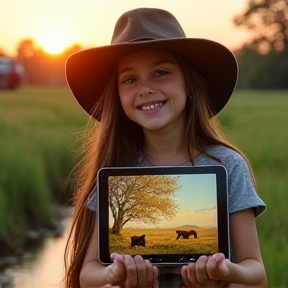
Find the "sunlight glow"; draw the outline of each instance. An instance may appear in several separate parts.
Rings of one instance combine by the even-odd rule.
[[[41,35],[38,40],[39,44],[43,49],[45,51],[51,54],[58,54],[62,52],[65,49],[66,45],[62,36],[59,32],[55,31],[50,31],[46,33]]]

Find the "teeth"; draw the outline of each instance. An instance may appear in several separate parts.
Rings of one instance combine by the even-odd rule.
[[[163,105],[161,101],[160,103],[152,104],[148,106],[142,106],[141,109],[143,110],[147,110],[154,109]]]

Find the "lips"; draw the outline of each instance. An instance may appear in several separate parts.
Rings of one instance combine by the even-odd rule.
[[[162,101],[155,102],[157,101],[142,104],[142,105],[137,106],[137,109],[148,111],[149,110],[158,109],[164,104],[168,101],[166,100]]]

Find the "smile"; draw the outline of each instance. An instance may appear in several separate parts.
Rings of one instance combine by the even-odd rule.
[[[159,108],[168,101],[161,101],[163,102],[159,102],[148,105],[141,105],[137,107],[137,109],[146,110],[150,110]]]

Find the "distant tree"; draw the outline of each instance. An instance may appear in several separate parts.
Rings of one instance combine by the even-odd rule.
[[[25,81],[29,83],[41,83],[46,76],[45,74],[47,70],[43,69],[43,59],[44,53],[36,44],[34,39],[30,38],[25,38],[27,39],[23,39],[18,43],[17,48],[17,60],[24,66],[25,72]]]
[[[251,40],[250,46],[257,48],[260,51],[266,53],[273,49],[277,51],[288,50],[288,0],[249,0],[247,10],[241,15],[236,16],[234,19],[235,24],[239,26],[245,26],[253,32],[254,36]]]
[[[234,52],[239,64],[239,77],[237,85],[237,88],[254,89],[288,89],[288,83],[287,79],[288,71],[288,54],[286,50],[280,51],[272,50],[268,53],[264,54],[260,53],[257,49],[249,48],[248,46],[244,46],[239,50]]]
[[[27,38],[20,41],[17,46],[17,55],[18,59],[25,59],[31,57],[33,57],[35,54],[39,49],[40,48],[36,46],[35,41],[35,40],[31,38]]]
[[[119,234],[126,223],[130,221],[139,221],[146,223],[155,224],[162,219],[172,220],[179,208],[173,199],[176,193],[181,187],[178,176],[163,176],[143,175],[141,176],[117,176],[109,178],[109,202],[114,221],[111,233],[114,234]]]
[[[67,84],[65,74],[65,63],[68,57],[72,54],[82,49],[82,48],[79,44],[75,44],[71,47],[67,47],[62,53],[56,55],[52,55],[46,52],[40,47],[36,45],[35,40],[31,38],[27,38],[20,41],[17,47],[17,60],[24,65],[26,75],[25,79],[27,83],[33,84],[56,85],[60,84],[63,85]]]

